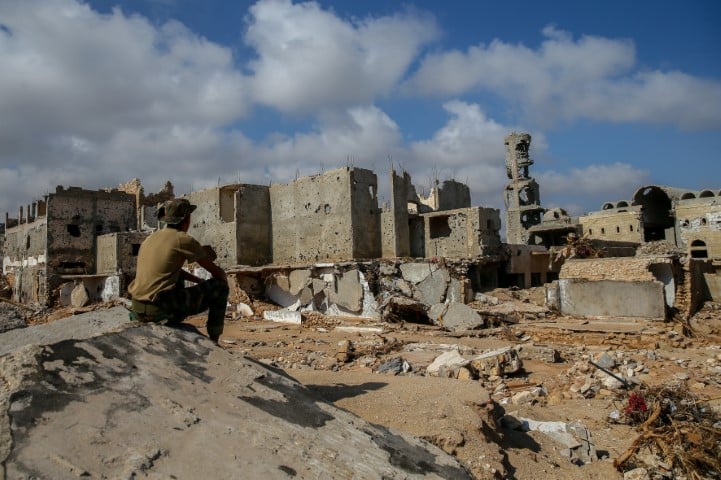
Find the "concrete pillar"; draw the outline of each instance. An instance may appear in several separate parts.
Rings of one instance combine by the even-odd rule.
[[[21,205],[18,209],[18,225],[22,223],[23,217],[23,208]]]

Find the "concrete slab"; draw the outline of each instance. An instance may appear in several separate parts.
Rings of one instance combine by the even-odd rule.
[[[436,323],[451,331],[470,330],[476,329],[484,326],[486,321],[473,309],[462,303],[449,303],[447,304],[435,304],[429,310],[428,317]]]
[[[431,263],[404,263],[399,266],[403,278],[412,284],[416,284],[424,280],[429,275],[439,269],[438,265]]]
[[[656,281],[624,281],[606,280],[592,281],[573,279],[559,279],[560,305],[563,314],[577,316],[639,317],[654,319],[665,319],[665,307],[664,284]]]
[[[329,299],[331,303],[335,304],[342,308],[356,313],[360,312],[362,308],[363,292],[363,287],[361,284],[358,270],[354,269],[342,274],[336,281],[336,289],[331,291]]]
[[[426,278],[416,285],[416,293],[415,298],[428,305],[432,305],[440,302],[444,300],[448,283],[450,279],[448,272],[444,269],[438,269],[426,277]]]

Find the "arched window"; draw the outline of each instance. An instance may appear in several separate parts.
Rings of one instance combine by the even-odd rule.
[[[691,242],[690,249],[690,256],[693,258],[708,258],[708,254],[705,242],[701,240],[695,240]]]

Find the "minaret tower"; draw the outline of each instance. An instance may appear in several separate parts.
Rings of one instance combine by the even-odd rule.
[[[505,192],[506,222],[507,232],[507,244],[527,244],[529,239],[528,229],[541,223],[542,217],[545,210],[541,207],[539,186],[533,178],[529,176],[529,168],[533,161],[529,156],[529,149],[531,141],[531,135],[524,133],[518,133],[512,132],[505,139],[507,177],[512,181],[507,185]]]

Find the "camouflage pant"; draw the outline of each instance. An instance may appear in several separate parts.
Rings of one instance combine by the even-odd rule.
[[[159,311],[147,320],[154,321],[166,320],[170,323],[179,323],[189,316],[208,310],[207,331],[210,338],[219,337],[223,333],[225,312],[229,293],[229,288],[226,282],[216,279],[210,279],[189,287],[183,287],[181,282],[175,289],[161,293],[153,304]],[[141,315],[145,312],[136,312]]]

